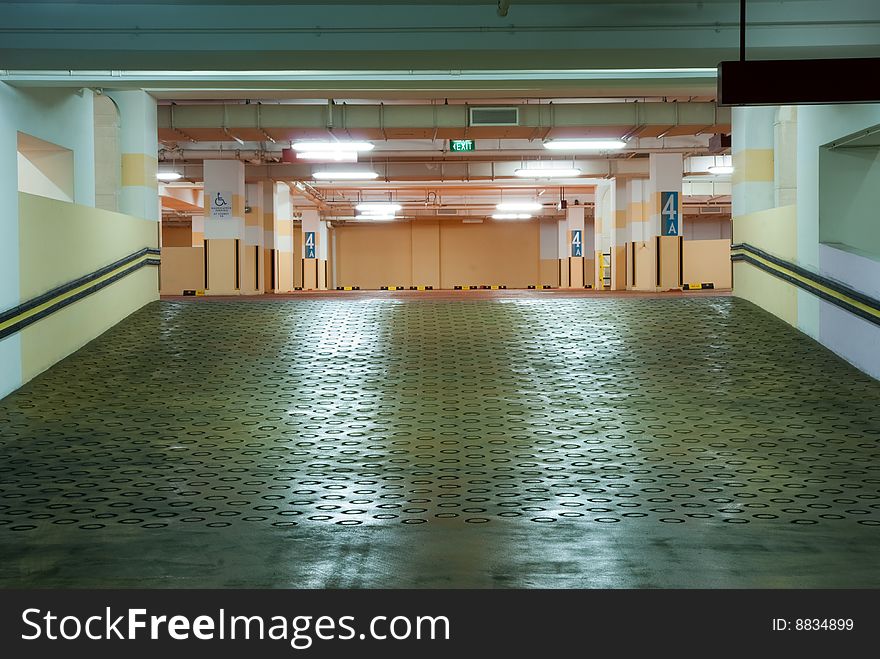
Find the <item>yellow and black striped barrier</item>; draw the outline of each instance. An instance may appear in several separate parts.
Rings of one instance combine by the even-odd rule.
[[[360,290],[360,286],[337,286],[336,289],[338,291],[353,291]]]
[[[736,262],[745,262],[812,294],[838,307],[848,311],[874,324],[880,325],[880,301],[839,282],[835,281],[777,257],[749,244],[744,243],[731,246],[731,261]]]
[[[417,286],[411,286],[410,285],[409,290],[423,291],[429,290],[433,290],[433,286],[428,286],[421,285]]]
[[[381,285],[380,290],[405,290],[405,286],[382,286]]]
[[[29,300],[17,306],[0,313],[0,339],[20,331],[26,327],[114,283],[146,266],[159,266],[161,254],[158,249],[144,248],[117,261]]]
[[[686,291],[691,290],[707,290],[714,289],[714,283],[696,283],[684,284],[682,288]]]

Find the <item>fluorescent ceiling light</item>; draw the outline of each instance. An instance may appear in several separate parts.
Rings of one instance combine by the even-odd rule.
[[[499,220],[525,219],[529,219],[533,216],[529,213],[497,213],[492,215],[492,219]]]
[[[363,213],[355,217],[359,220],[376,221],[387,221],[396,219],[396,215],[392,213],[388,213],[376,214],[371,213],[365,214]]]
[[[521,201],[519,202],[503,202],[496,205],[496,209],[501,212],[537,211],[542,209],[542,205],[537,202]]]
[[[400,204],[390,203],[379,203],[365,202],[357,205],[355,209],[362,213],[367,214],[392,214],[401,210],[402,206]]]
[[[615,139],[611,140],[607,139],[553,139],[543,143],[544,148],[555,150],[608,150],[621,149],[626,146],[626,142]]]
[[[297,152],[296,158],[304,160],[338,162],[357,162],[357,152],[353,150],[349,151],[309,151]]]
[[[581,170],[573,167],[528,167],[516,169],[514,173],[516,177],[541,178],[554,178],[577,177],[581,175]]]
[[[317,180],[372,180],[378,178],[379,173],[371,171],[317,171],[312,174],[313,178]]]
[[[327,141],[304,141],[295,143],[291,146],[295,151],[316,152],[338,152],[353,151],[358,152],[371,150],[375,147],[371,142],[359,141],[335,141],[331,142]]]
[[[734,167],[727,165],[715,165],[708,167],[708,172],[715,175],[732,174],[734,171]]]
[[[184,176],[178,172],[170,171],[166,172],[158,172],[156,175],[157,179],[161,181],[174,181],[179,180]]]

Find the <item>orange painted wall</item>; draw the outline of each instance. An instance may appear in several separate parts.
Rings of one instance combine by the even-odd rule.
[[[337,286],[359,286],[363,289],[377,289],[384,285],[393,286],[410,286],[412,277],[411,223],[388,222],[384,223],[339,225],[335,228],[336,242],[336,260]]]
[[[170,247],[164,244],[161,250],[161,286],[160,293],[164,295],[181,295],[184,290],[196,290],[204,288],[204,249],[191,247]]]
[[[730,253],[731,241],[726,239],[720,240],[687,240],[683,242],[684,256],[684,283],[713,283],[716,288],[731,288],[732,284]]]
[[[539,280],[539,221],[495,222],[487,220],[480,224],[464,224],[459,221],[443,221],[440,228],[440,271],[442,288],[452,288],[456,285],[505,285],[510,288],[525,288]]]
[[[162,245],[169,247],[191,247],[192,243],[192,233],[191,226],[170,226],[162,224]]]
[[[436,288],[452,288],[456,285],[505,285],[511,288],[522,288],[542,282],[538,247],[539,231],[538,222],[484,222],[480,224],[465,224],[458,220],[418,220],[409,222],[340,225],[335,227],[336,239],[335,266],[338,286],[359,286],[364,289],[374,289],[384,286],[432,286]],[[547,269],[552,279],[549,283],[556,285],[555,273],[550,265]]]

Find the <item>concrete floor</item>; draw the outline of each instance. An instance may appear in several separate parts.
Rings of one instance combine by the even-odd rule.
[[[880,578],[880,384],[748,302],[723,296],[603,296],[512,292],[305,295],[290,300],[166,301],[151,304],[0,403],[0,586],[12,587],[879,587]]]

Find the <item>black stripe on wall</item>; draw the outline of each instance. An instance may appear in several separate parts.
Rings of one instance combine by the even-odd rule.
[[[146,266],[158,266],[161,261],[154,259],[145,259],[102,281],[98,282],[86,289],[72,296],[61,300],[42,311],[13,324],[0,331],[0,339],[20,331],[30,325],[116,282]],[[10,320],[10,310],[2,314],[2,320]],[[63,293],[71,290],[70,284],[65,284],[62,288],[66,289]],[[31,300],[24,304],[29,304],[28,310],[34,307]],[[158,250],[151,250],[147,253],[158,253]]]

